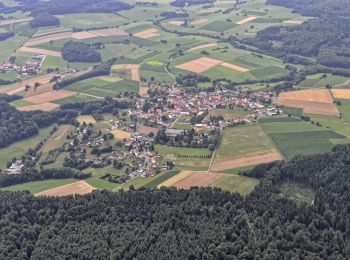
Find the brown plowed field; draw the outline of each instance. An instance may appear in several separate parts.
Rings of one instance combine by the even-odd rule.
[[[91,193],[91,192],[96,189],[84,181],[78,181],[73,183],[65,185],[64,185],[54,188],[35,194],[35,196],[63,196],[79,194],[81,195]]]
[[[32,88],[36,82],[43,84],[49,83],[49,82],[52,78],[55,75],[53,74],[48,74],[46,75],[40,76],[26,80],[20,83],[18,83],[8,87],[0,89],[0,93],[4,93],[9,95],[13,95],[21,92],[25,90],[25,86],[29,84]]]
[[[73,95],[75,95],[71,92],[53,90],[48,92],[47,92],[32,96],[24,98],[24,100],[34,104],[40,104],[48,102],[50,102],[66,98],[71,96]]]
[[[58,105],[54,103],[46,102],[47,103],[43,103],[34,105],[25,106],[21,107],[17,107],[17,110],[24,111],[32,111],[36,110],[49,111],[59,108],[59,105]]]
[[[36,88],[35,89],[32,85],[29,89],[25,94],[25,97],[29,97],[37,95],[42,93],[49,92],[53,90],[53,87],[54,83],[45,83],[47,84],[43,84]]]
[[[111,132],[114,136],[114,138],[119,139],[127,139],[131,137],[131,133],[129,132],[124,131],[116,129],[114,130],[111,131]]]
[[[72,32],[63,32],[61,33],[57,33],[46,35],[35,37],[32,38],[23,45],[26,46],[33,46],[50,42],[50,41],[54,41],[59,40],[71,38],[72,34]]]
[[[308,90],[296,91],[284,92],[280,93],[279,98],[290,99],[320,102],[329,103],[333,103],[333,99],[331,94],[329,90],[327,89],[316,89],[312,90]]]
[[[140,81],[140,74],[139,70],[140,66],[139,64],[117,64],[112,66],[112,72],[115,71],[129,71],[130,73],[130,79],[136,81]]]
[[[204,57],[202,58],[201,58],[187,62],[183,64],[176,66],[176,68],[193,72],[197,73],[201,73],[206,71],[222,63],[222,61],[205,57]]]
[[[48,50],[39,48],[35,48],[22,46],[19,50],[21,52],[27,52],[36,54],[45,55],[56,57],[61,57],[61,53],[60,52]]]
[[[333,95],[335,98],[344,99],[350,99],[350,89],[332,89],[331,91]]]
[[[282,98],[278,98],[277,103],[277,104],[286,106],[291,107],[302,108],[304,113],[313,114],[325,115],[332,116],[339,116],[339,112],[335,104],[331,103],[308,101],[294,99]]]
[[[160,34],[156,33],[159,31],[157,29],[153,28],[149,29],[139,32],[135,33],[134,32],[134,36],[141,38],[146,39],[160,35]]]
[[[240,158],[232,159],[233,160],[224,161],[216,163],[213,164],[211,170],[214,171],[221,171],[231,169],[238,168],[246,166],[260,164],[262,163],[266,163],[278,160],[282,160],[282,159],[281,155],[277,152],[274,152],[270,153],[259,155],[248,156]]]
[[[170,21],[168,23],[175,26],[180,26],[185,23],[183,22],[185,21],[174,20]]]
[[[87,124],[91,123],[94,124],[96,123],[96,121],[92,116],[88,115],[82,115],[80,116],[79,116],[75,119],[81,124],[83,124],[85,122]]]
[[[252,21],[258,18],[259,17],[253,16],[249,17],[248,17],[244,19],[237,22],[235,23],[238,25],[242,25]]]

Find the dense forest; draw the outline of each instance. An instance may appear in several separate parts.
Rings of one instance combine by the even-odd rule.
[[[350,145],[338,146],[331,153],[302,157],[297,157],[290,162],[280,162],[261,166],[246,174],[260,178],[260,183],[250,195],[243,197],[236,193],[232,193],[210,188],[193,188],[189,190],[178,190],[171,188],[162,188],[158,190],[143,189],[117,192],[98,191],[85,196],[44,198],[36,198],[26,192],[0,192],[0,231],[2,235],[0,242],[0,259],[22,258],[44,259],[67,258],[92,259],[348,259],[350,255],[350,224],[349,211],[350,173]],[[313,203],[297,203],[284,197],[277,185],[285,180],[303,184],[314,190],[315,196]]]
[[[31,27],[34,28],[42,27],[53,26],[58,27],[60,24],[60,19],[52,15],[47,12],[41,12],[43,13],[39,13],[35,14],[33,19],[30,23]]]
[[[81,42],[67,41],[63,46],[62,51],[61,49],[62,55],[62,56],[66,61],[71,62],[100,62],[101,60],[101,55],[99,52],[95,51],[93,47],[88,44]]]
[[[21,140],[34,135],[38,133],[39,129],[50,125],[54,123],[69,123],[76,123],[75,117],[79,114],[77,112],[69,110],[61,110],[49,112],[38,111],[24,112],[19,111],[15,108],[11,106],[3,99],[0,102],[0,147],[5,147],[16,141]]]
[[[0,41],[4,41],[11,37],[12,37],[16,34],[13,32],[4,32],[0,33]]]
[[[132,5],[123,2],[118,0],[74,0],[76,1],[66,0],[55,1],[53,0],[49,1],[29,0],[17,0],[22,6],[22,11],[30,11],[34,15],[43,11],[48,12],[53,15],[63,14],[80,13],[112,13],[117,12],[121,10],[126,10],[132,8]]]
[[[312,19],[300,25],[290,26],[278,26],[270,27],[257,33],[256,38],[249,38],[242,41],[243,43],[255,46],[262,50],[266,51],[270,54],[283,58],[288,62],[296,59],[307,66],[306,61],[291,55],[298,55],[311,57],[315,57],[318,63],[325,66],[350,69],[350,20],[348,14],[350,8],[350,4],[345,4],[346,0],[339,0],[335,1],[327,0],[309,0],[305,1],[297,0],[290,1],[282,0],[270,0],[270,4],[277,4],[294,9],[304,15],[316,16],[317,18]]]

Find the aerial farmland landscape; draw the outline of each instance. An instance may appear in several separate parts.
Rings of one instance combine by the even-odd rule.
[[[0,0],[0,259],[349,259],[350,255],[350,94],[350,0],[160,0],[142,1],[124,0]]]

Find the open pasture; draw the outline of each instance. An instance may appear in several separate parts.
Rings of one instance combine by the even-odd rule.
[[[281,122],[276,122],[271,122],[261,123],[261,126],[270,137],[286,159],[289,160],[294,156],[299,154],[302,155],[325,152],[330,151],[334,147],[333,140],[346,140],[346,137],[330,130],[322,126],[317,126],[305,121],[289,121]]]
[[[40,192],[35,194],[35,196],[65,196],[78,194],[81,195],[91,193],[91,192],[96,189],[90,185],[86,182],[82,180],[83,181],[79,181],[72,183],[60,186],[50,189]]]
[[[68,133],[74,129],[74,127],[70,125],[60,125],[55,133],[46,141],[41,149],[41,150],[43,153],[47,153],[51,150],[53,150],[59,147],[66,141],[66,137]]]
[[[216,152],[211,170],[214,171],[221,171],[229,169],[269,162],[282,159],[279,153],[276,149],[271,141],[261,128],[260,126],[254,125],[250,126],[244,126],[225,129],[219,148]]]
[[[147,126],[142,124],[138,124],[138,133],[142,134],[147,135],[151,133],[158,134],[156,133],[160,130],[158,128]]]
[[[245,177],[246,176],[235,175],[221,174],[221,176],[211,184],[208,186],[219,188],[232,192],[237,192],[244,196],[249,194],[259,182],[257,179]]]

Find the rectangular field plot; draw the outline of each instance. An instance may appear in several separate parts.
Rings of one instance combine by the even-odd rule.
[[[207,24],[199,29],[204,30],[218,32],[223,32],[232,28],[236,26],[238,26],[237,25],[230,22],[222,21],[214,21],[214,22]]]
[[[246,177],[238,175],[228,175],[222,174],[220,177],[211,184],[209,185],[212,187],[221,188],[222,190],[226,190],[232,192],[237,192],[241,194],[242,195],[246,195],[250,193],[259,182],[257,179],[251,178]]]
[[[297,132],[273,133],[270,136],[285,158],[289,160],[296,155],[305,155],[317,153],[321,153],[330,151],[334,146],[330,139],[345,139],[346,137],[340,134],[331,131],[325,130],[327,131],[319,131]]]
[[[216,152],[213,164],[211,170],[215,171],[219,171],[263,163],[282,159],[282,158],[271,141],[261,128],[260,126],[246,126],[242,127],[226,128],[219,148]]]
[[[93,78],[91,79],[83,80],[72,84],[65,87],[65,90],[92,95],[97,97],[114,96],[121,93],[126,92],[132,93],[130,92],[138,93],[139,84],[137,81],[127,80],[121,80],[117,82],[112,82],[100,79],[101,78]]]

